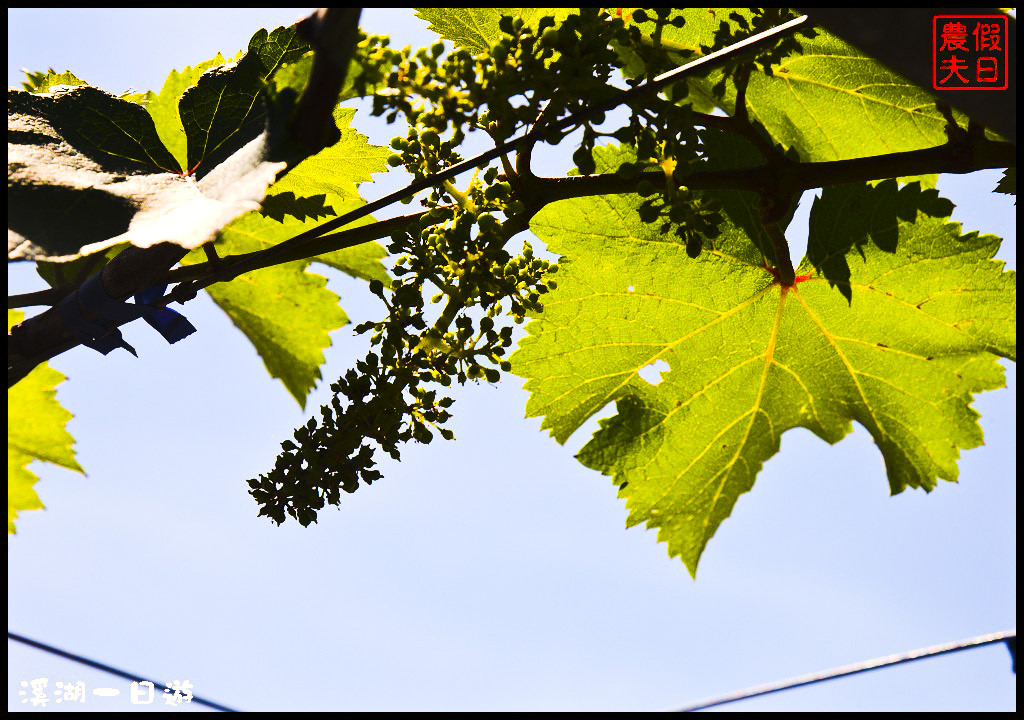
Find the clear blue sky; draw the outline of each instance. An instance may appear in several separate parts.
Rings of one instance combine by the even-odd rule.
[[[59,390],[87,477],[36,463],[45,512],[24,513],[9,544],[9,629],[164,682],[189,679],[197,694],[245,710],[665,710],[745,687],[1015,626],[1016,366],[1006,363],[1008,389],[978,397],[987,446],[962,454],[960,483],[890,498],[880,454],[863,428],[833,448],[804,431],[792,431],[705,552],[696,582],[647,530],[624,528],[626,512],[609,480],[572,460],[596,426],[592,421],[562,448],[524,416],[526,397],[517,379],[456,390],[455,442],[408,447],[401,463],[383,462],[384,480],[354,494],[308,529],[258,518],[244,481],[272,466],[280,441],[330,397],[326,386],[362,354],[364,345],[347,327],[334,334],[322,383],[303,413],[224,315],[204,295],[182,310],[200,331],[172,347],[143,325],[124,329],[141,358],[76,348],[51,363],[70,378]],[[300,10],[9,10],[8,83],[20,87],[20,68],[65,70],[112,92],[160,88],[169,70],[242,49],[255,29],[292,23]],[[1015,710],[1016,687],[1005,646],[996,645],[726,706],[734,710]],[[1000,258],[1015,268],[1016,225],[1013,199],[991,193],[1000,173],[941,178],[940,189],[958,205],[954,220],[1006,239]],[[8,709],[20,710],[20,681],[42,678],[126,689],[126,682],[9,642]],[[364,27],[401,45],[435,41],[409,10],[365,10]],[[343,277],[330,282],[356,321],[378,316],[380,308],[362,283]],[[397,133],[361,111],[353,125],[383,146]],[[9,269],[9,292],[40,288],[30,266]],[[47,709],[137,710],[123,697]],[[806,234],[806,204],[787,234],[797,246]],[[392,180],[362,187],[371,200],[399,184]],[[550,149],[552,164],[569,162]]]

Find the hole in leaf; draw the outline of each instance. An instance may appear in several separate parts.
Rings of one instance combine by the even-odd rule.
[[[653,386],[656,386],[662,382],[663,378],[663,374],[668,372],[670,368],[669,364],[663,360],[659,360],[642,368],[638,373],[641,378]]]

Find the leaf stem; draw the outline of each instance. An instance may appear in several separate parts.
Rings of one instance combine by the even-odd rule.
[[[776,257],[776,271],[780,284],[784,287],[791,287],[795,282],[795,272],[792,262],[789,246],[779,222],[765,222],[763,226],[772,244]]]

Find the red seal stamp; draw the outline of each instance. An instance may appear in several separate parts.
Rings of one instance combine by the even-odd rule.
[[[933,17],[933,87],[937,90],[1005,90],[1008,86],[1008,18],[1003,15],[938,15]]]

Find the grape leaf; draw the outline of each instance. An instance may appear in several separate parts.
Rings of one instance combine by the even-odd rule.
[[[168,240],[190,249],[213,239],[221,228],[239,216],[254,209],[285,163],[266,161],[266,146],[257,140],[198,183],[176,172],[166,172],[139,159],[147,152],[176,168],[176,161],[160,143],[149,114],[137,104],[118,99],[93,88],[83,86],[40,96],[16,91],[9,92],[8,260],[37,260],[65,262],[125,243],[146,247]],[[51,111],[61,118],[84,117],[110,109],[119,129],[129,129],[122,142],[99,146],[89,141],[99,136],[85,136],[73,130],[66,135],[50,122]],[[134,159],[123,159],[115,148],[134,151]]]
[[[168,76],[159,95],[152,92],[147,94],[144,106],[152,117],[158,134],[164,144],[182,167],[187,167],[188,161],[186,136],[179,112],[179,101],[184,92],[195,84],[204,73],[212,68],[225,64],[225,58],[219,53],[214,59],[187,68],[180,72],[172,70]]]
[[[206,291],[252,343],[272,377],[279,378],[303,408],[309,392],[321,377],[319,368],[324,362],[323,349],[331,345],[329,334],[350,321],[339,305],[339,297],[327,289],[325,277],[308,272],[311,260],[300,260],[247,273],[230,282],[210,286]],[[279,222],[255,212],[236,220],[221,233],[217,246],[222,255],[246,253],[266,249],[316,226],[318,221],[309,219],[302,221],[287,215]],[[379,261],[387,254],[377,242],[316,257],[316,261],[335,267],[357,277],[387,281],[388,275]],[[345,200],[328,195],[328,208],[335,214],[345,213],[363,204],[361,200]],[[205,260],[203,253],[195,252],[185,258],[181,264],[188,265]],[[346,227],[356,227],[373,222],[371,218],[364,218]]]
[[[34,460],[49,462],[84,474],[72,451],[73,439],[64,428],[72,416],[56,400],[56,386],[67,379],[44,363],[40,365],[19,382],[8,390],[8,533],[15,533],[15,522],[19,512],[44,508],[34,487],[39,478],[26,468]],[[21,322],[25,313],[8,309],[8,329]]]
[[[683,10],[677,9],[666,19],[671,20],[681,17],[686,21],[681,29],[668,24],[662,24],[659,31],[658,24],[652,19],[638,20],[634,8],[621,8],[616,11],[617,15],[623,19],[627,26],[635,26],[653,47],[657,47],[669,53],[669,58],[678,65],[682,65],[703,55],[702,45],[707,46],[713,41],[715,32],[724,16],[723,9],[712,9],[708,8]],[[613,45],[622,62],[622,72],[624,77],[630,79],[638,77],[648,72],[644,59],[633,49],[617,44]],[[644,12],[648,16],[654,13]]]
[[[804,53],[786,58],[772,76],[753,72],[747,91],[747,105],[749,116],[763,125],[775,142],[785,147],[799,147],[802,160],[815,162],[863,157],[865,148],[872,147],[872,154],[904,152],[940,145],[946,142],[946,121],[927,92],[841,40],[819,29],[815,39],[801,39]],[[732,112],[736,89],[729,85],[726,97],[726,110]],[[963,114],[954,113],[964,122]]]
[[[666,51],[668,60],[679,66],[750,35],[754,34],[750,24],[755,16],[749,8],[699,8],[675,9],[660,24],[654,21],[655,13],[645,8],[643,15],[630,8],[621,8],[616,11],[627,25],[634,25],[645,37],[645,44]],[[690,105],[698,112],[712,113],[721,103],[711,87],[722,75],[716,72],[713,83],[696,75],[686,79],[687,92],[683,98],[675,87],[666,89],[666,96]],[[645,75],[650,78],[669,68],[651,68],[635,48],[613,44],[623,63],[623,76],[630,79]],[[681,28],[668,23],[681,19],[685,22]],[[739,25],[737,19],[747,24],[744,28]],[[764,48],[757,55],[763,58]]]
[[[912,224],[919,213],[946,219],[952,214],[954,207],[950,201],[939,197],[936,190],[922,190],[920,182],[909,183],[900,189],[896,180],[888,180],[874,185],[872,192],[865,192],[857,185],[833,186],[825,187],[813,206],[810,221],[810,242],[808,248],[808,261],[851,302],[853,290],[848,254],[855,247],[863,258],[865,243],[870,240],[879,250],[892,253],[897,249],[900,221]],[[840,215],[842,223],[835,222]]]
[[[328,333],[348,323],[350,319],[338,305],[339,297],[326,288],[326,278],[307,272],[308,261],[296,261],[245,274],[231,282],[208,288],[209,294],[253,344],[271,376],[280,379],[303,408],[308,394],[321,377],[319,368],[324,362],[323,349],[331,344]],[[235,249],[242,249],[247,245],[238,241]]]
[[[763,125],[774,142],[788,148],[799,148],[802,160],[815,162],[863,157],[865,148],[872,148],[872,154],[902,152],[940,145],[947,141],[944,130],[946,122],[930,94],[833,35],[815,27],[816,38],[798,37],[804,52],[786,57],[770,76],[762,72],[752,72],[745,99],[750,119]],[[752,16],[748,9],[716,8],[689,8],[676,13],[686,20],[682,28],[664,24],[660,40],[668,49],[687,50],[711,46],[718,30],[734,11],[747,20]],[[722,70],[715,70],[705,79],[688,79],[694,98],[714,99],[713,86],[722,78]],[[714,101],[730,114],[734,113],[735,85],[728,82],[724,99]],[[627,77],[643,70],[637,56],[626,67]],[[655,26],[653,22],[639,23],[639,29],[649,35]],[[680,65],[693,57],[679,54]],[[957,112],[954,116],[964,121],[964,116]]]
[[[67,143],[80,153],[112,173],[152,172],[157,171],[180,173],[181,168],[161,142],[151,118],[144,108],[135,103],[123,100],[91,86],[79,85],[75,86],[58,86],[45,93],[10,92],[8,114],[12,112],[10,104],[14,103],[14,111],[24,113],[28,118],[44,120]]]
[[[327,265],[343,272],[353,277],[367,281],[377,280],[390,287],[391,277],[380,261],[387,256],[387,252],[379,243],[370,242],[323,254],[315,257],[314,261]],[[363,220],[352,223],[347,228],[358,227],[372,222],[372,216]]]
[[[372,180],[372,173],[388,171],[387,161],[393,152],[388,148],[369,144],[368,138],[349,127],[356,109],[338,107],[334,113],[335,124],[341,132],[341,138],[333,145],[301,162],[271,188],[270,194],[292,192],[297,196],[313,196],[329,192],[344,198],[358,197],[357,183]]]
[[[241,276],[231,283],[214,285],[207,289],[213,299],[252,342],[271,376],[280,379],[303,408],[307,395],[321,377],[319,368],[324,362],[323,349],[331,345],[329,333],[350,321],[338,304],[339,298],[327,289],[325,278],[308,272],[310,259],[262,269]],[[368,144],[367,138],[348,126],[355,110],[341,109],[334,113],[341,133],[340,141],[312,158],[307,158],[268,191],[263,210],[245,215],[224,228],[217,241],[218,250],[225,255],[253,252],[265,249],[318,226],[318,214],[343,214],[364,204],[358,196],[357,183],[372,179],[372,173],[386,171],[390,150]],[[368,243],[319,256],[314,259],[358,278],[391,282],[380,261],[387,253],[378,243]],[[313,198],[295,197],[294,190],[318,192],[323,200],[312,204]],[[187,265],[205,260],[204,256],[194,252],[182,262]],[[359,227],[373,221],[366,217],[345,227]]]
[[[87,86],[57,89],[44,95],[10,90],[8,97],[9,160],[8,191],[9,259],[69,260],[119,243],[108,240],[124,235],[138,214],[137,228],[153,218],[165,200],[175,199],[183,204],[195,191],[185,180],[149,162],[152,154],[174,168],[174,159],[162,147],[145,109]],[[117,127],[121,134],[112,138],[109,153],[102,134]]]
[[[703,550],[740,495],[750,490],[762,464],[778,451],[782,433],[803,426],[833,445],[851,431],[854,419],[870,432],[882,453],[893,494],[911,486],[931,490],[938,479],[957,480],[959,451],[984,442],[977,414],[971,407],[972,394],[1006,385],[996,356],[1015,358],[1015,276],[992,258],[1001,242],[994,236],[960,235],[959,225],[918,212],[916,222],[898,221],[894,248],[864,242],[860,259],[849,264],[852,305],[805,260],[797,271],[799,283],[785,291],[766,268],[750,260],[751,241],[730,239],[691,260],[671,236],[638,221],[636,197],[606,196],[562,201],[541,210],[530,226],[564,260],[557,288],[547,295],[543,312],[528,323],[529,334],[511,360],[531,394],[526,415],[544,417],[543,425],[560,443],[609,402],[616,401],[617,414],[604,422],[577,457],[583,464],[613,477],[629,509],[628,525],[656,527],[671,556],[679,556],[694,575]],[[817,205],[811,246],[829,243],[822,231],[858,222],[856,207],[871,206],[871,195],[887,192],[866,185],[829,190]],[[662,359],[672,368],[656,387],[638,376],[642,369]],[[622,158],[610,152],[598,156],[604,167],[617,167]],[[734,228],[722,236],[739,238]]]
[[[201,163],[198,182],[184,174],[173,154],[162,143],[152,115],[140,105],[87,86],[55,88],[45,95],[10,90],[8,106],[9,144],[9,259],[68,261],[124,243],[145,247],[161,242],[173,242],[190,249],[212,240],[220,229],[238,217],[254,209],[280,173],[297,160],[280,129],[288,115],[295,88],[279,93],[269,115],[260,93],[273,72],[285,62],[300,57],[308,48],[295,37],[294,28],[279,28],[271,33],[260,31],[253,38],[245,55],[237,63],[208,70],[180,99],[179,109],[188,144],[188,161],[194,171]],[[167,107],[157,107],[155,117],[165,132],[174,135]]]
[[[62,73],[56,73],[51,67],[47,73],[38,72],[34,73],[26,71],[27,81],[23,83],[23,89],[28,92],[39,93],[47,92],[53,87],[61,85],[72,86],[85,85],[89,84],[74,76],[69,70]]]
[[[558,23],[577,10],[561,8],[416,8],[416,16],[431,23],[428,28],[442,37],[452,41],[459,47],[475,53],[484,53],[489,52],[494,43],[503,36],[498,24],[502,16],[509,16],[522,19],[526,26],[536,28],[541,18],[549,15],[554,17]]]
[[[1016,195],[1015,186],[1015,167],[1010,167],[1005,170],[1003,176],[1000,180],[995,189],[995,192],[1012,195]]]
[[[284,64],[296,61],[311,48],[296,35],[294,28],[281,27],[271,32],[260,30],[251,38],[247,53],[237,63],[209,70],[200,77],[196,85],[185,91],[179,102],[179,112],[188,142],[188,170],[201,178],[264,131],[266,114],[260,97],[266,82]]]

